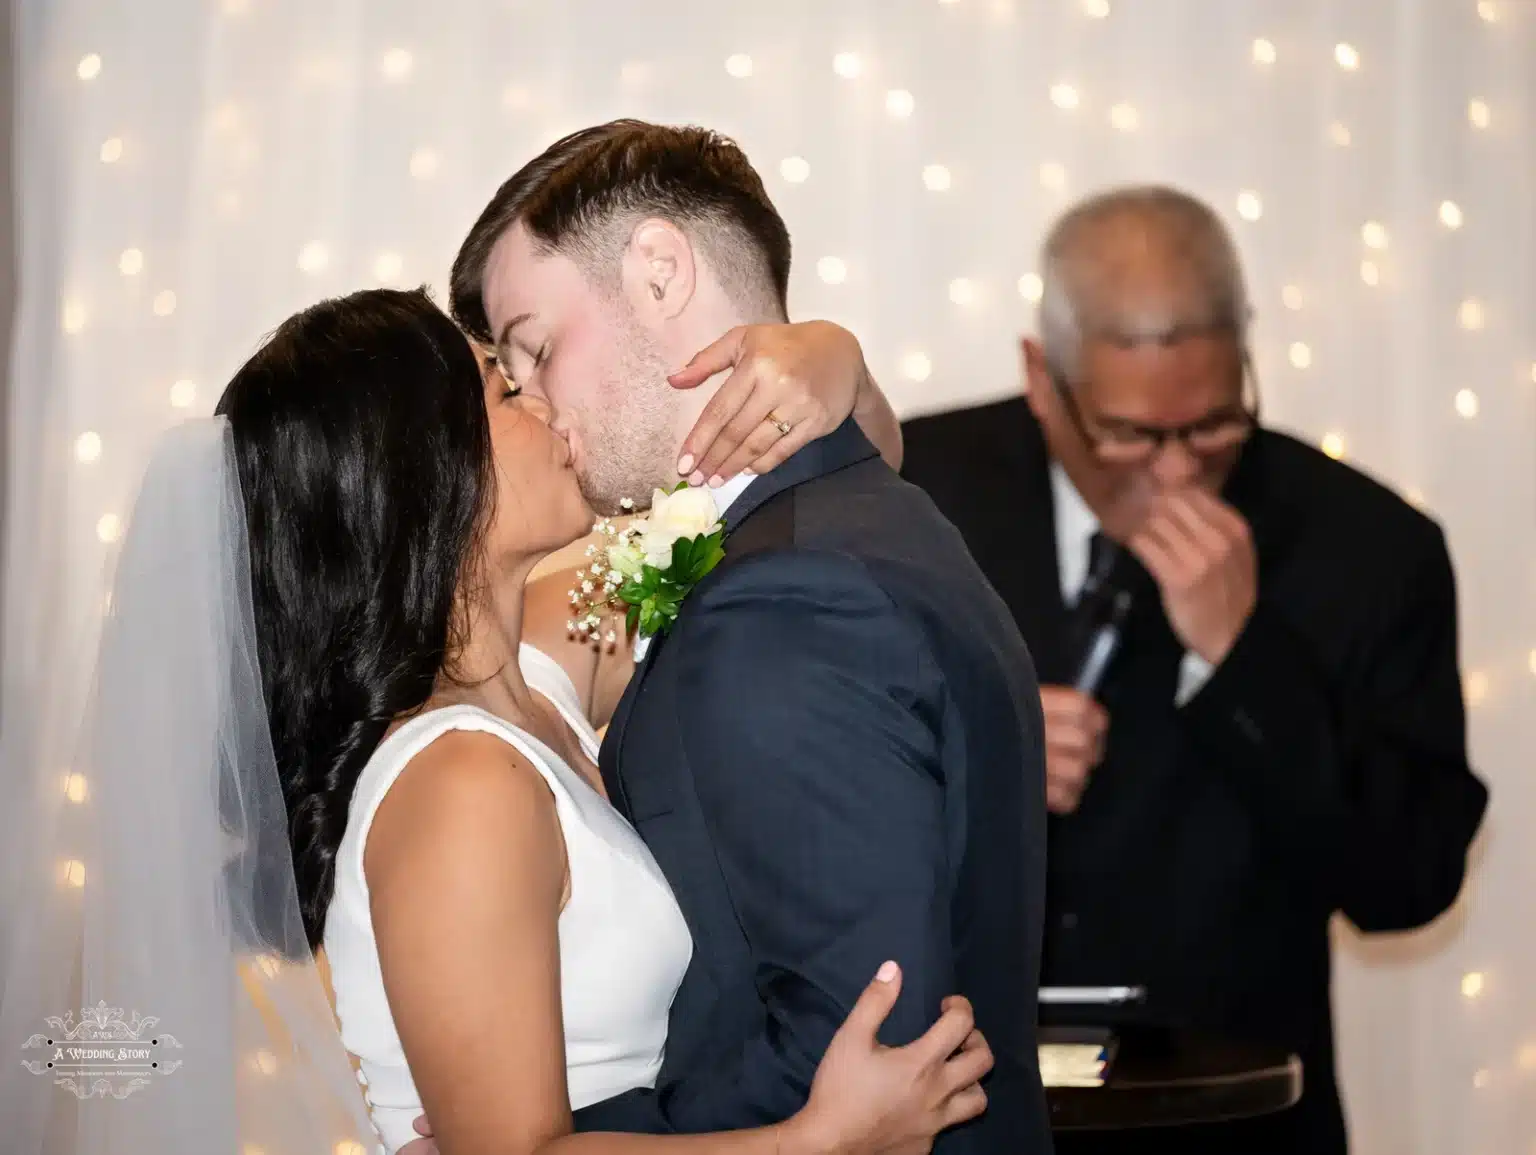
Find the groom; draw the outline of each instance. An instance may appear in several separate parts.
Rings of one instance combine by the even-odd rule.
[[[602,745],[601,769],[611,800],[641,833],[667,877],[694,938],[693,960],[671,1009],[666,1056],[656,1089],[633,1091],[576,1113],[577,1129],[658,1133],[732,1129],[782,1120],[802,1106],[824,1048],[883,959],[903,965],[904,990],[881,1035],[890,1045],[914,1040],[938,1017],[945,994],[966,994],[996,1057],[984,1116],[940,1137],[939,1152],[1023,1155],[1051,1150],[1034,1037],[1045,875],[1043,733],[1035,671],[1009,614],[975,566],[959,536],[922,493],[898,479],[850,421],[766,476],[731,479],[714,491],[727,525],[726,560],[689,595],[671,632],[651,642]],[[551,408],[594,507],[607,514],[691,472],[678,447],[715,388],[676,391],[665,377],[693,351],[737,324],[785,320],[791,244],[784,224],[741,150],[712,132],[620,120],[567,136],[506,181],[474,227],[455,263],[451,304],[458,322]],[[768,437],[793,427],[793,414],[745,415]]]

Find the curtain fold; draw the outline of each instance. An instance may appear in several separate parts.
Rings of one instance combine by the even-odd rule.
[[[0,6],[0,72],[0,446],[6,444],[9,389],[9,359],[16,288],[15,210],[13,186],[14,155],[13,128],[16,118],[16,59],[12,51],[11,8],[8,3]],[[5,470],[0,468],[0,541],[4,535],[4,513],[6,488]],[[4,572],[0,567],[0,604],[4,599]],[[0,663],[5,655],[0,649]],[[0,463],[5,458],[0,450]]]
[[[875,372],[904,413],[956,407],[1017,388],[1016,338],[1031,329],[1037,244],[1050,219],[1076,197],[1116,181],[1171,180],[1207,198],[1234,226],[1258,310],[1256,355],[1268,418],[1339,453],[1423,505],[1445,526],[1456,558],[1473,762],[1492,784],[1493,806],[1464,901],[1439,928],[1367,945],[1342,929],[1335,987],[1343,1085],[1360,1155],[1432,1155],[1525,1150],[1536,1138],[1536,936],[1524,887],[1535,872],[1536,781],[1526,770],[1536,724],[1536,3],[1510,0],[785,0],[776,5],[582,0],[166,0],[124,7],[72,0],[15,0],[13,15],[19,294],[5,400],[2,743],[25,754],[40,688],[79,678],[99,622],[107,567],[151,438],[174,420],[208,413],[229,374],[285,315],[321,297],[379,283],[443,287],[456,243],[499,181],[558,134],[617,114],[710,124],[742,141],[795,236],[794,314],[838,319],[860,334]]]

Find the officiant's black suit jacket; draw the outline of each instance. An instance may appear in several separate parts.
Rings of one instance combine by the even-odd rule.
[[[1098,695],[1110,717],[1107,751],[1074,814],[1052,818],[1044,981],[1061,985],[1146,983],[1149,1016],[1284,1045],[1303,1057],[1305,1093],[1298,1108],[1245,1126],[1060,1140],[1061,1151],[1337,1154],[1346,1146],[1335,1080],[1329,994],[1329,920],[1339,910],[1365,931],[1421,927],[1448,909],[1462,884],[1469,845],[1488,797],[1467,763],[1452,567],[1441,531],[1429,518],[1364,474],[1281,432],[1259,429],[1246,447],[1222,495],[1249,521],[1258,555],[1258,606],[1228,657],[1182,708],[1173,704],[1181,653],[1156,595],[1133,605],[1123,647]],[[1017,398],[906,422],[904,475],[927,490],[958,529],[1020,626],[1046,685],[1071,683],[1047,450],[1025,400]]]
[[[1033,664],[1008,612],[972,561],[960,537],[921,491],[898,478],[851,422],[752,484],[727,511],[726,561],[690,594],[671,633],[652,644],[608,730],[600,765],[612,801],[640,832],[669,880],[694,939],[693,959],[672,1007],[664,1066],[656,1090],[631,1093],[576,1113],[579,1130],[705,1132],[777,1122],[803,1106],[822,1052],[883,960],[895,959],[905,971],[901,997],[880,1035],[890,1045],[912,1041],[938,1018],[943,996],[964,993],[996,1056],[985,1116],[942,1135],[936,1152],[1032,1155],[1052,1150],[1034,1038],[1045,875],[1043,728]]]

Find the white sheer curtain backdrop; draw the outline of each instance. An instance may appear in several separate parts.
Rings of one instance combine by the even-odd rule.
[[[456,242],[499,181],[559,133],[619,114],[707,123],[737,136],[760,167],[796,238],[795,314],[837,318],[859,332],[878,375],[907,413],[995,397],[1016,387],[1015,338],[1030,326],[1036,244],[1049,218],[1076,196],[1114,181],[1173,180],[1207,197],[1234,223],[1259,309],[1257,358],[1267,419],[1316,439],[1422,502],[1447,526],[1458,566],[1472,750],[1494,796],[1474,878],[1457,912],[1426,934],[1362,946],[1344,931],[1336,991],[1347,1102],[1362,1155],[1514,1155],[1536,1144],[1536,926],[1526,889],[1535,872],[1536,783],[1527,770],[1536,732],[1536,9],[1532,0],[850,0],[589,2],[585,0],[157,0],[152,4],[17,0],[21,305],[12,363],[5,528],[4,742],[28,750],[28,712],[47,680],[76,678],[101,610],[104,572],[153,433],[184,416],[208,412],[230,372],[284,315],[320,297],[378,283],[443,285]]]
[[[15,164],[13,137],[17,94],[11,32],[11,13],[8,5],[0,5],[0,350],[9,353],[15,297],[15,244],[13,176]],[[7,404],[8,356],[0,354],[0,444],[4,444]],[[0,537],[4,527],[3,503],[6,480],[0,476]],[[0,571],[0,600],[3,600],[4,574]]]

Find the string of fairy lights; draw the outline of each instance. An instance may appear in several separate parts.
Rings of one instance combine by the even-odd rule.
[[[1358,220],[1355,264],[1361,288],[1383,294],[1393,291],[1393,251],[1420,238],[1395,235],[1414,228],[1458,235],[1477,221],[1477,204],[1447,196],[1418,205],[1416,218],[1389,229],[1385,215]],[[1039,82],[1039,114],[1067,118],[1101,117],[1114,132],[1130,137],[1146,131],[1156,109],[1125,99],[1095,107],[1079,80],[1044,75]],[[1358,73],[1372,64],[1359,45],[1342,40],[1299,47],[1277,39],[1257,37],[1232,45],[1252,69],[1266,74],[1285,67],[1291,54],[1305,50],[1342,74]],[[825,63],[839,83],[873,85],[874,106],[895,125],[913,120],[924,100],[922,88],[878,85],[871,55],[845,47],[832,53]],[[158,282],[153,254],[132,242],[100,257],[122,279],[145,283],[149,316],[165,322],[177,316],[184,303],[176,285]],[[952,164],[931,158],[904,172],[883,173],[891,181],[909,180],[934,198],[965,195]],[[366,62],[371,77],[386,85],[410,85],[417,72],[417,56],[409,44],[386,45]],[[260,154],[237,103],[213,108],[210,127],[248,164]],[[66,340],[88,340],[94,320],[88,293],[68,289],[58,304],[58,327]],[[902,381],[925,383],[941,371],[941,353],[913,345],[891,351],[890,364]],[[337,269],[338,242],[319,236],[306,239],[292,253],[292,264],[302,275],[318,278]],[[1512,113],[1485,92],[1469,92],[1462,98],[1466,133],[1487,133]],[[816,278],[831,289],[851,284],[859,259],[849,251],[820,251],[809,260]],[[996,290],[989,278],[966,273],[948,279],[944,292],[953,309],[974,310]],[[169,418],[210,403],[207,389],[191,376],[177,376],[162,385]],[[1252,227],[1265,222],[1270,211],[1263,187],[1242,187],[1218,208]],[[110,75],[116,63],[95,47],[83,44],[73,60],[74,81],[88,89]],[[408,258],[399,248],[380,248],[365,261],[377,284],[407,284]],[[1469,294],[1454,305],[1454,324],[1469,335],[1484,332],[1498,303]],[[402,177],[425,183],[440,178],[445,160],[439,147],[425,143],[409,152]],[[92,143],[96,162],[111,170],[135,156],[135,134],[126,128]],[[75,432],[70,451],[81,469],[95,468],[112,448],[99,428]],[[792,151],[763,166],[791,187],[817,180],[812,159]],[[730,81],[749,84],[769,67],[766,58],[737,50],[716,64]],[[1316,124],[1317,146],[1335,151],[1358,147],[1360,129],[1340,118]],[[1444,404],[1460,421],[1477,422],[1485,404],[1477,388],[1463,384],[1447,390]],[[1062,160],[1046,156],[1030,166],[1040,189],[1058,195],[1068,188],[1072,175]],[[1512,0],[1467,0],[1468,16],[1496,27],[1516,16]],[[1024,307],[1038,305],[1044,288],[1038,269],[1020,268],[1007,288]],[[1279,352],[1298,375],[1313,371],[1318,355],[1307,336],[1293,336]],[[1272,290],[1286,312],[1302,316],[1316,293],[1307,284],[1287,281]],[[1471,1004],[1483,1000],[1496,980],[1491,970],[1469,970],[1460,977],[1458,995]],[[1107,21],[1132,0],[1064,0],[1090,22]],[[1493,677],[1487,669],[1471,668],[1463,676],[1467,704],[1475,709],[1489,698]],[[109,508],[98,513],[93,530],[104,547],[118,541],[124,529],[121,513]],[[1013,0],[935,0],[943,8],[974,4],[1001,21],[1015,14]],[[1343,428],[1322,431],[1317,444],[1332,458],[1349,458],[1351,440]],[[241,214],[245,203],[240,191],[227,187],[211,192],[217,214],[228,218]],[[500,104],[507,110],[526,109],[535,99],[527,83],[516,82],[501,91]],[[71,772],[62,778],[67,802],[84,806],[92,793],[84,775]],[[59,884],[78,889],[86,885],[86,864],[73,858],[59,865]],[[319,58],[306,65],[309,77],[339,84],[345,73],[334,60]],[[1535,1040],[1521,1044],[1507,1069],[1536,1074]],[[221,14],[232,21],[246,17],[260,0],[217,0]],[[620,67],[621,82],[639,85],[651,71],[646,63],[631,60]],[[1513,367],[1519,380],[1536,387],[1536,349]],[[264,1052],[251,1057],[252,1069],[267,1075],[277,1071],[277,1057]],[[1472,1086],[1482,1090],[1496,1079],[1492,1065],[1476,1069]],[[1536,678],[1536,647],[1519,656],[1531,676]],[[1426,496],[1413,485],[1403,486],[1404,496],[1422,506]],[[341,1144],[335,1155],[362,1155]]]

